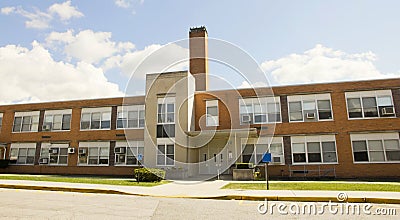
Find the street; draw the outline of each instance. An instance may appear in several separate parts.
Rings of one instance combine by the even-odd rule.
[[[0,201],[1,219],[94,219],[98,220],[103,219],[211,219],[265,219],[270,218],[270,213],[264,214],[260,214],[258,210],[260,202],[254,201],[214,200],[209,200],[169,198],[145,197],[118,195],[42,191],[5,189],[0,189]],[[306,203],[272,202],[268,204],[277,203],[273,215],[277,219],[319,219],[322,215],[294,215],[290,214],[290,205],[292,204],[301,205]],[[373,211],[377,208],[393,208],[397,211],[396,216],[387,216],[380,217],[372,214],[368,216],[364,215],[354,215],[348,216],[352,219],[397,219],[400,212],[400,205],[391,205],[373,204]],[[347,216],[339,215],[333,215],[326,211],[321,217],[339,219]],[[289,213],[285,215],[279,213],[277,207],[280,203],[285,204],[288,208],[284,210]]]

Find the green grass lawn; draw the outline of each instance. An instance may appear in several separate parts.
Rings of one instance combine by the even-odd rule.
[[[341,182],[335,182],[329,181],[331,182],[270,182],[269,190],[322,190],[345,191],[383,191],[400,192],[400,184],[382,183],[363,183]],[[231,189],[254,190],[266,190],[266,183],[264,182],[262,183],[230,183],[223,187],[223,189]]]
[[[30,175],[0,175],[0,179],[15,180],[24,180],[39,181],[62,182],[73,183],[96,184],[116,185],[131,186],[139,186],[150,187],[159,185],[169,183],[169,181],[154,182],[141,182],[139,183],[131,179],[120,179],[100,177],[75,177],[51,175],[47,176],[47,175],[40,176]]]

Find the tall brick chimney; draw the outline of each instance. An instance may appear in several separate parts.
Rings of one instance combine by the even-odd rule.
[[[196,85],[196,91],[204,91],[208,90],[208,39],[207,41],[208,36],[206,28],[203,26],[200,27],[190,28],[189,37],[190,63],[190,67],[189,72],[194,76]]]

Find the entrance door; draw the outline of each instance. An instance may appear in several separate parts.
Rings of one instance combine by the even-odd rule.
[[[224,171],[223,168],[225,167],[226,159],[226,155],[223,150],[223,148],[214,147],[210,147],[209,152],[209,158],[208,162],[209,166],[209,174],[220,174]]]

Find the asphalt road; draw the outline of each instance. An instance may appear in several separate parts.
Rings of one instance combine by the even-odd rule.
[[[324,214],[311,215],[305,214],[293,215],[291,211],[296,211],[296,206],[302,208],[306,203],[274,202],[263,203],[264,205],[259,207],[260,202],[255,201],[211,200],[178,199],[166,198],[144,197],[117,195],[59,192],[3,189],[0,189],[0,219],[112,219],[216,219],[220,220],[225,219],[269,219],[273,214],[274,218],[283,219],[322,219],[320,218],[339,219],[347,218],[354,219],[397,219],[400,215],[400,205],[391,205],[371,204],[370,215],[366,215],[361,211],[361,215],[352,215],[340,214],[340,208],[337,214],[331,214],[327,205]],[[389,210],[396,210],[396,215],[376,215],[376,209]],[[273,213],[271,214],[269,209],[266,214],[260,214],[258,209],[265,211],[265,205],[272,207]],[[318,203],[316,207],[320,212],[322,205]],[[362,208],[362,204],[358,204]]]

